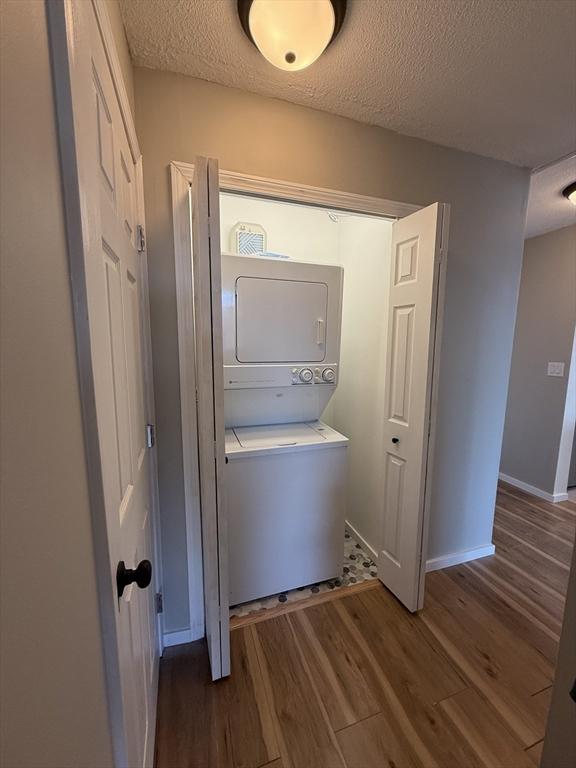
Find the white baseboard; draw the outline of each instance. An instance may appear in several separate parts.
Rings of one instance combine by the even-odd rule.
[[[426,572],[429,572],[442,569],[495,554],[495,545],[491,544],[483,547],[452,553],[427,560],[426,567]]]
[[[568,493],[556,493],[552,494],[522,481],[507,475],[503,473],[499,473],[499,479],[524,491],[552,503],[564,501],[568,499]]]
[[[426,564],[426,572],[438,570],[477,559],[494,554],[496,545],[492,544],[483,547],[467,550],[446,555],[428,560]],[[346,527],[352,535],[370,555],[373,561],[378,564],[378,553],[366,540],[349,521],[345,521]]]
[[[163,647],[165,648],[192,642],[194,638],[190,629],[164,633],[163,638]]]
[[[366,540],[350,522],[346,520],[345,525],[355,539],[360,543],[367,553],[371,556],[372,560],[376,563],[378,562],[378,553]]]

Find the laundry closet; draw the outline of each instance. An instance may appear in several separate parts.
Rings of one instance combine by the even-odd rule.
[[[228,572],[231,607],[275,595],[286,601],[286,592],[328,581],[330,587],[341,582],[346,537],[357,543],[374,577],[383,524],[385,451],[383,434],[392,219],[222,192],[220,196],[220,230],[222,285],[222,322],[226,467],[224,471],[229,550]]]
[[[376,576],[412,612],[423,606],[428,524],[430,514],[443,290],[447,253],[449,206],[437,203],[424,207],[221,171],[216,160],[197,157],[194,166],[173,163],[171,167],[178,307],[178,333],[191,623],[207,636],[213,680],[230,673],[230,606],[234,617],[297,599],[296,592],[319,592]],[[360,561],[350,549],[359,546]],[[359,564],[370,573],[356,573]]]

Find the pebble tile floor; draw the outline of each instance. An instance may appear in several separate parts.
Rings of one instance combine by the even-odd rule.
[[[344,552],[344,561],[342,577],[310,585],[250,602],[231,607],[230,612],[230,617],[243,617],[255,612],[276,607],[283,604],[296,602],[310,597],[316,594],[344,588],[368,580],[377,579],[377,572],[375,563],[348,531],[345,533]]]

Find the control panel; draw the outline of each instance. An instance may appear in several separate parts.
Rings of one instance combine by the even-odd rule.
[[[292,384],[327,384],[332,385],[336,384],[336,371],[334,367],[304,367],[300,368],[292,368],[291,372],[292,380]]]
[[[224,365],[224,386],[225,390],[238,389],[267,389],[290,388],[294,385],[304,385],[309,386],[319,384],[334,388],[338,382],[338,364],[331,362],[319,365],[304,362],[296,365]]]

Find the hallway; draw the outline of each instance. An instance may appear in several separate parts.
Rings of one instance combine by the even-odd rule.
[[[289,611],[237,625],[231,634],[233,677],[211,685],[204,641],[167,649],[161,662],[156,764],[160,768],[215,768],[222,765],[237,768],[380,768],[384,766],[519,768],[537,765],[546,723],[576,522],[576,504],[569,501],[553,505],[501,483],[497,498],[494,537],[496,555],[428,575],[425,610],[411,616],[378,582],[368,582],[356,592],[339,591],[321,602],[298,604]]]

